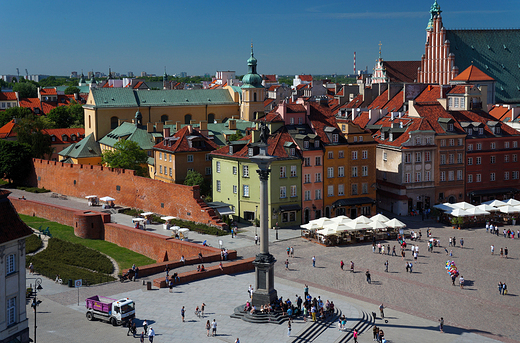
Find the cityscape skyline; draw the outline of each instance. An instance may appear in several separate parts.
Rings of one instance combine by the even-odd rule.
[[[189,75],[213,74],[218,70],[234,70],[239,75],[246,74],[249,45],[253,42],[259,73],[287,75],[296,74],[353,74],[353,54],[357,55],[357,70],[372,69],[379,54],[379,42],[384,60],[419,60],[424,52],[425,30],[433,0],[414,1],[408,0],[396,4],[374,0],[351,4],[327,0],[319,5],[307,0],[299,2],[297,7],[289,3],[268,1],[259,6],[234,0],[226,2],[226,7],[216,3],[209,3],[203,7],[192,2],[174,3],[162,1],[147,3],[144,13],[141,2],[133,1],[108,3],[94,0],[82,12],[65,1],[56,1],[59,12],[43,3],[32,0],[24,0],[20,2],[4,4],[6,25],[9,34],[5,36],[3,61],[0,74],[15,74],[18,67],[22,76],[26,68],[30,74],[69,75],[73,71],[86,74],[90,71],[108,73],[108,69],[121,74],[132,72],[138,76],[144,71],[150,74],[163,75],[165,67],[168,74],[185,72]],[[515,20],[520,11],[519,5],[510,0],[495,1],[491,4],[482,0],[473,1],[470,8],[464,3],[440,0],[444,25],[448,28],[504,28],[519,27]],[[15,14],[21,6],[27,11],[22,22]],[[42,18],[47,18],[45,26],[40,25]]]

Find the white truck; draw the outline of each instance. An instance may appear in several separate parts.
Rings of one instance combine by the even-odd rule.
[[[89,321],[97,319],[106,321],[115,326],[127,323],[130,319],[135,317],[135,304],[132,299],[127,298],[119,299],[119,300],[96,295],[86,299],[86,307],[87,309],[86,316]]]

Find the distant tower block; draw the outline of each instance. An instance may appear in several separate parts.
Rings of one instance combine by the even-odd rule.
[[[356,52],[354,52],[353,67],[353,72],[355,76],[356,73]]]

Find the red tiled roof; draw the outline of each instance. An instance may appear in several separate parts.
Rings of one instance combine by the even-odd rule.
[[[268,91],[274,91],[278,88],[282,86],[280,85],[271,85],[268,89]]]
[[[264,122],[264,121],[269,123],[278,122],[284,122],[284,121],[280,115],[276,112],[276,109],[275,109],[263,117],[256,120],[258,122]]]
[[[51,136],[55,136],[55,141],[52,142],[52,144],[70,144],[74,142],[79,142],[84,138],[85,134],[85,128],[61,128],[57,129],[47,129],[42,131]],[[76,136],[75,140],[72,140],[72,135]],[[67,140],[63,140],[63,136],[67,136]]]
[[[266,107],[270,105],[271,103],[275,101],[275,99],[268,99],[264,100],[264,107]]]
[[[189,126],[185,126],[180,130],[175,133],[172,137],[179,138],[175,141],[173,141],[171,146],[167,145],[164,145],[164,141],[155,145],[154,147],[163,150],[169,151],[173,153],[182,152],[191,152],[208,151],[212,151],[218,149],[219,147],[217,144],[210,140],[206,137],[195,130],[190,134],[189,131]],[[205,145],[204,147],[190,147],[188,141],[188,136],[196,136],[204,141]]]
[[[496,119],[487,113],[483,111],[479,111],[473,110],[475,111],[449,111],[457,121],[462,122],[479,122],[484,124],[484,130],[486,134],[492,136],[494,135],[488,126],[486,125],[488,121],[496,121]],[[516,136],[520,135],[520,132],[512,128],[508,125],[499,121],[499,126],[501,129],[501,135],[503,136],[505,135]]]
[[[303,81],[309,82],[313,81],[313,79],[312,75],[299,75],[300,80]]]
[[[16,240],[31,235],[33,232],[19,217],[15,209],[8,198],[8,196],[11,192],[4,190],[0,190],[0,218],[3,218],[0,222],[0,244],[4,244],[11,241]]]
[[[360,108],[363,103],[363,95],[361,94],[359,94],[351,101],[344,107],[349,108]]]
[[[338,96],[344,96],[344,87],[339,88],[341,89],[335,94]]]
[[[404,91],[402,90],[397,94],[388,102],[386,104],[383,108],[391,112],[395,112],[401,110],[403,106],[404,102]]]
[[[308,86],[307,84],[300,84],[296,86],[296,89],[299,90]]]
[[[388,89],[387,89],[372,102],[368,107],[370,109],[382,109],[388,101]]]
[[[326,145],[331,143],[327,135],[324,131],[325,127],[336,127],[339,131],[339,127],[337,125],[336,120],[331,111],[328,107],[319,105],[321,104],[310,102],[310,107],[311,105],[309,118],[316,133]]]
[[[14,92],[0,92],[0,101],[15,101],[17,100],[16,93]]]
[[[458,86],[454,86],[448,93],[449,94],[464,94],[465,92],[465,87],[467,86],[461,85],[456,85]]]
[[[369,120],[370,122],[369,113],[367,112],[361,112],[354,120],[353,122],[362,128],[365,129],[368,124]]]
[[[455,133],[463,134],[464,130],[451,114],[445,110],[443,106],[438,103],[436,104],[415,104],[415,108],[421,117],[425,118],[429,124],[430,130],[432,129],[438,134],[444,134],[446,133],[445,129],[441,126],[439,122],[439,118],[453,119],[453,123],[455,131]],[[419,128],[422,130],[424,128]]]
[[[263,75],[263,80],[270,82],[277,82],[276,75]]]
[[[417,71],[420,66],[421,61],[383,61],[383,66],[386,70],[386,74],[390,82],[416,82],[417,78]]]
[[[288,113],[298,113],[307,112],[306,108],[301,104],[287,104],[286,107]]]
[[[474,81],[472,82],[481,81],[494,81],[494,79],[486,74],[482,71],[473,65],[472,65],[466,69],[451,81],[460,81],[467,82]]]
[[[414,100],[418,103],[435,103],[438,101],[436,100],[440,98],[440,89],[441,89],[439,85],[428,85]]]
[[[40,90],[40,94],[43,95],[57,95],[56,89],[54,88],[41,88]]]
[[[13,119],[2,127],[0,129],[0,139],[3,139],[16,136],[16,133],[12,131],[15,126],[15,120]]]
[[[505,121],[508,117],[510,122],[511,118],[511,109],[508,109],[510,108],[499,105],[495,105],[489,112],[490,115],[494,118],[499,121]]]
[[[133,89],[137,89],[141,86],[142,86],[144,82],[140,81],[134,85],[133,88]]]

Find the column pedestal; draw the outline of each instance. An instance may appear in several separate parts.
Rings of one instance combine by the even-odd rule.
[[[252,304],[258,308],[263,305],[269,304],[277,299],[277,292],[274,288],[274,264],[276,260],[273,255],[268,253],[266,254],[259,253],[256,257],[255,261],[252,262],[255,267],[255,278],[256,282],[255,289],[252,296]]]

